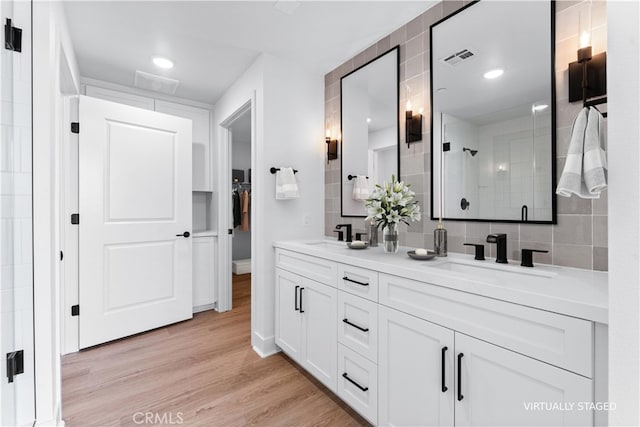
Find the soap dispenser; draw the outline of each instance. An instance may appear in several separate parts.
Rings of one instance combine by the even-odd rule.
[[[369,236],[369,246],[372,247],[377,247],[378,245],[378,228],[376,222],[374,218],[372,218],[369,223],[367,227]]]
[[[440,218],[437,227],[434,231],[434,252],[437,257],[447,257],[447,230],[445,229],[441,219]]]

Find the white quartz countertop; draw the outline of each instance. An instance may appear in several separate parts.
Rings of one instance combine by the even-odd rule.
[[[507,264],[496,265],[494,258],[488,258],[484,261],[475,261],[472,255],[449,253],[448,257],[422,261],[411,259],[406,253],[413,248],[401,247],[396,254],[385,254],[381,246],[358,250],[348,248],[344,242],[322,239],[313,240],[283,241],[275,242],[274,247],[293,251],[333,261],[339,262],[466,292],[601,323],[608,324],[608,273],[581,269],[540,264],[535,264],[534,268],[520,267],[519,262],[511,261]]]

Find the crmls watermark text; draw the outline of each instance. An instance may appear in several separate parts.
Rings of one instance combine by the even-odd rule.
[[[134,423],[139,425],[146,424],[150,424],[155,425],[159,424],[164,425],[179,425],[183,423],[183,412],[175,412],[177,413],[169,412],[162,413],[154,412],[135,412],[132,418]]]
[[[526,411],[613,411],[617,408],[615,402],[591,402],[587,401],[581,402],[556,402],[539,401],[535,402],[523,402]]]

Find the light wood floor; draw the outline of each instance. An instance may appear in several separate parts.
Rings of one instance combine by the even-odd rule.
[[[146,413],[150,413],[152,424],[161,425],[238,426],[252,425],[261,426],[344,426],[367,425],[366,421],[349,408],[334,395],[285,356],[278,354],[262,360],[250,347],[250,274],[233,277],[233,310],[225,313],[210,311],[198,314],[191,320],[141,334],[63,357],[62,367],[63,391],[63,418],[69,427],[100,426],[130,426],[141,425]]]

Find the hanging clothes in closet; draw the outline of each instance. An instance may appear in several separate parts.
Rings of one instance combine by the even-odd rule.
[[[247,231],[250,229],[250,219],[249,215],[250,209],[250,192],[245,189],[242,193],[241,200],[242,208],[241,221],[240,230]]]
[[[235,228],[241,225],[242,217],[242,211],[241,200],[239,192],[237,188],[234,188],[232,192],[232,203],[233,223],[233,227]]]

